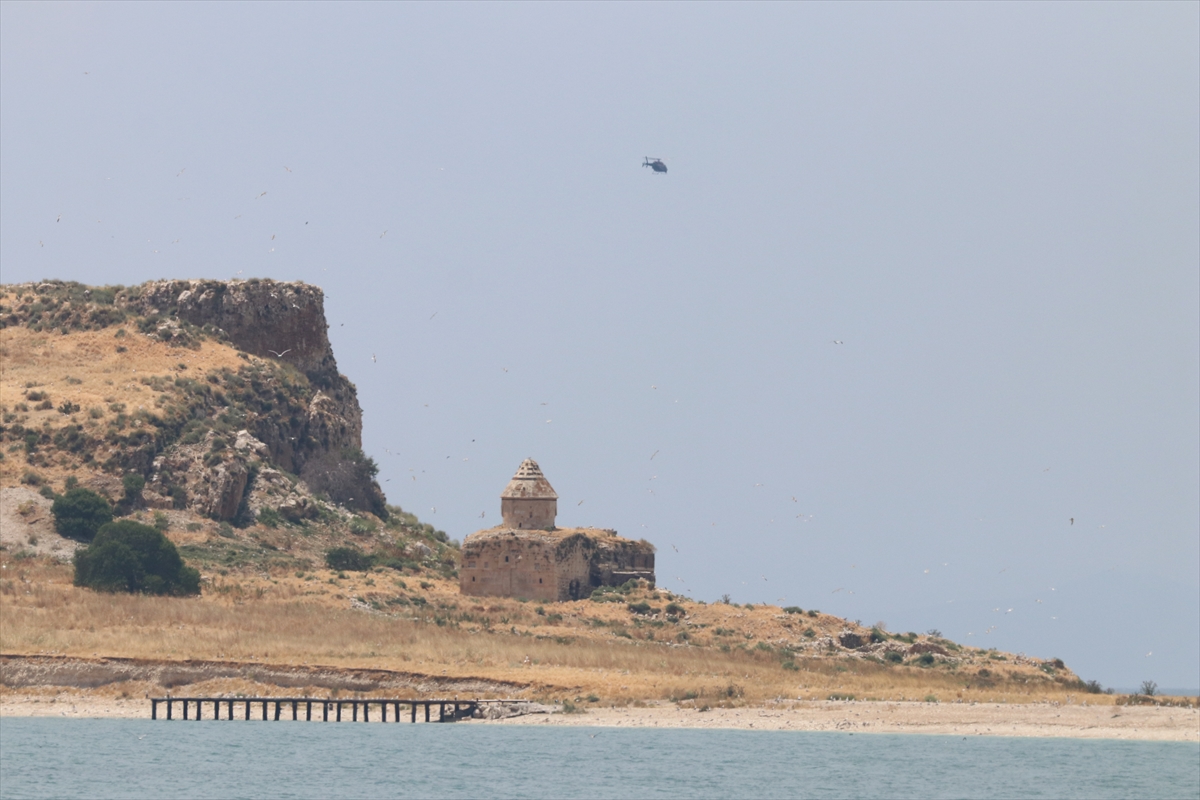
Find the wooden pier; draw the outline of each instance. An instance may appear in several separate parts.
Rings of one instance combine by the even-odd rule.
[[[498,701],[446,699],[407,699],[385,698],[329,699],[305,697],[168,697],[151,698],[151,719],[159,719],[159,705],[165,705],[165,719],[202,720],[206,708],[211,708],[211,719],[275,720],[287,719],[286,712],[290,711],[290,720],[314,721],[314,709],[318,720],[324,722],[360,721],[371,722],[371,711],[376,709],[378,722],[387,722],[390,709],[392,722],[399,722],[406,717],[410,723],[418,723],[418,708],[423,709],[423,722],[452,722],[471,717],[481,704]],[[436,716],[431,710],[436,707]]]

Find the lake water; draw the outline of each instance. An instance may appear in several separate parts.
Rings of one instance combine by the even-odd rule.
[[[637,797],[872,798],[1200,798],[1200,744],[1173,743],[771,731],[665,730],[559,727],[263,722],[112,720],[0,719],[0,795],[4,798],[293,798],[474,797],[571,798]]]

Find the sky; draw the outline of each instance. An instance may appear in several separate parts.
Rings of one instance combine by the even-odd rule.
[[[701,599],[803,606],[902,631],[935,629],[960,642],[1064,660],[1082,676],[1115,687],[1200,686],[1200,3],[417,4],[0,3],[0,270],[6,283],[51,278],[124,286],[158,278],[275,278],[322,286],[335,356],[364,407],[364,443],[389,499],[458,539],[499,522],[499,494],[523,458],[536,458],[559,495],[559,526],[600,526],[656,544],[658,585]],[[642,167],[645,156],[665,159],[667,175]]]

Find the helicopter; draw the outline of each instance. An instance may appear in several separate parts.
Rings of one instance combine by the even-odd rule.
[[[668,171],[667,167],[660,158],[655,158],[645,157],[642,167],[651,167],[655,173],[667,173]]]

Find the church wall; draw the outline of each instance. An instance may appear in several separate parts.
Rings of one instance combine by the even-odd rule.
[[[537,531],[494,529],[469,536],[463,546],[460,573],[460,590],[464,595],[518,597],[532,600],[559,601],[587,598],[598,585],[619,585],[634,577],[655,583],[653,548],[644,543],[628,541],[604,532],[584,530],[551,534]]]
[[[558,569],[550,544],[515,535],[464,544],[460,577],[460,590],[464,595],[517,597],[535,600],[555,601],[559,599]]]
[[[552,498],[501,498],[501,512],[504,525],[511,528],[531,530],[553,528],[555,524],[557,500]]]

